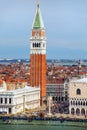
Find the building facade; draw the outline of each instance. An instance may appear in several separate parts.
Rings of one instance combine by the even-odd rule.
[[[86,117],[87,113],[87,78],[84,78],[76,80],[70,82],[69,87],[69,113],[75,115],[82,115],[80,116],[85,115]]]
[[[64,84],[47,84],[47,97],[51,96],[52,98],[52,107],[53,105],[52,110],[54,114],[54,112],[59,113],[67,113],[68,115],[69,111],[69,93],[68,92],[69,88],[68,83],[65,82]]]
[[[46,96],[46,41],[45,30],[42,18],[40,9],[39,4],[40,3],[37,3],[37,7],[35,16],[32,29],[32,34],[30,40],[30,86],[35,87],[40,87],[40,92],[41,106],[44,99]]]
[[[38,108],[40,107],[40,88],[36,88],[32,87],[34,88],[27,86],[26,87],[14,90],[9,90],[5,91],[5,90],[2,92],[0,92],[0,113],[13,114],[15,114],[19,112],[23,112],[23,111],[31,109]]]
[[[47,97],[50,96],[52,96],[53,102],[58,102],[56,103],[61,102],[68,101],[68,83],[63,83],[65,84],[47,84]]]

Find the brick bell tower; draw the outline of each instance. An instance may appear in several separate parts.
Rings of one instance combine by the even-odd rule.
[[[30,39],[30,85],[33,87],[40,87],[40,93],[41,105],[43,105],[43,102],[46,97],[46,41],[45,30],[41,14],[39,3],[39,1],[37,0],[37,5],[36,12],[32,28],[32,35]]]

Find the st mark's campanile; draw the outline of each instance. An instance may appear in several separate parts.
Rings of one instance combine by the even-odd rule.
[[[30,40],[30,85],[33,87],[40,87],[40,93],[41,105],[42,105],[44,100],[46,96],[46,41],[45,30],[41,14],[39,1],[37,1],[36,13],[35,16],[32,28],[32,34]]]

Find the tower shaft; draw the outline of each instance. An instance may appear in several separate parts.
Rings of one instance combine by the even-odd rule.
[[[41,106],[44,99],[46,96],[46,41],[45,30],[41,14],[39,4],[38,2],[37,6],[36,13],[33,24],[32,31],[32,35],[30,39],[30,85],[33,87],[40,87],[40,92],[41,104]]]

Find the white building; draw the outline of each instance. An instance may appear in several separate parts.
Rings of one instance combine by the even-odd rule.
[[[69,87],[69,112],[70,114],[83,115],[87,115],[87,78],[81,78],[83,79],[74,80],[70,82]]]
[[[19,112],[25,111],[25,109],[31,109],[40,107],[40,88],[37,87],[37,88],[26,86],[26,87],[14,90],[6,91],[6,90],[2,92],[0,92],[0,113],[15,114]]]

